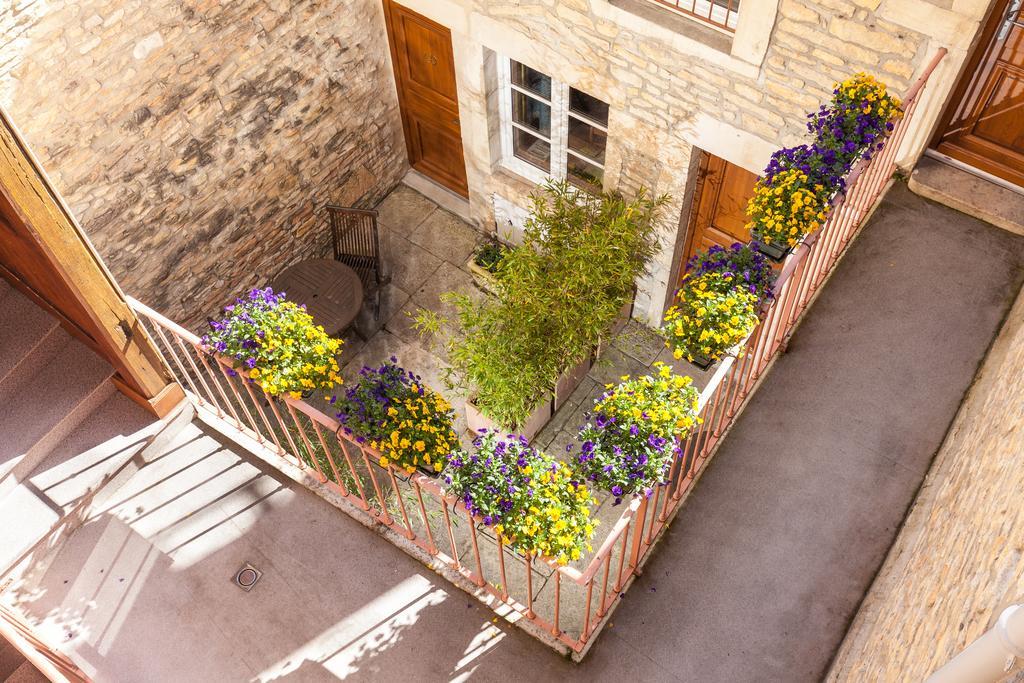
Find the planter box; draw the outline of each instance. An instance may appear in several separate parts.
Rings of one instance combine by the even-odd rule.
[[[554,412],[553,407],[554,403],[552,396],[546,396],[531,415],[527,419],[524,424],[518,427],[509,428],[499,425],[481,413],[472,400],[466,400],[466,410],[467,426],[471,432],[476,433],[481,429],[486,429],[508,433],[520,434],[530,441],[536,436],[552,417]]]
[[[713,365],[717,362],[716,361],[700,355],[694,354],[693,360],[688,362],[700,369],[706,371]]]
[[[608,340],[621,332],[631,319],[634,306],[635,292],[633,297],[623,305],[617,317],[609,329],[608,333],[601,338],[595,348],[594,355],[595,360],[600,359],[603,355],[608,345]]]
[[[608,336],[613,336],[622,331],[631,318],[634,306],[635,298],[635,290],[634,295],[623,305],[619,312],[618,316],[611,326]]]
[[[466,263],[466,267],[478,285],[484,290],[492,294],[496,293],[496,279],[492,273],[475,262],[476,253],[474,252]]]
[[[759,252],[773,261],[778,262],[782,262],[792,252],[795,247],[787,245],[771,244],[765,244],[757,239],[754,244]]]
[[[466,402],[467,427],[474,433],[483,428],[520,434],[531,440],[541,431],[557,410],[561,408],[591,370],[594,360],[599,357],[606,343],[603,339],[592,353],[575,366],[563,373],[557,382],[552,395],[546,398],[521,427],[510,429],[497,425],[478,410],[471,399]],[[614,336],[627,324],[633,311],[634,299],[630,298],[622,307],[606,338]],[[490,277],[487,271],[474,264],[472,265]]]
[[[554,393],[554,411],[559,410],[582,381],[593,366],[593,356],[590,355],[574,367],[564,373],[559,379],[556,385]]]

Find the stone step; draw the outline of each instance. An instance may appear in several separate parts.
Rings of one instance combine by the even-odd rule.
[[[0,496],[30,472],[96,408],[115,391],[109,380],[113,373],[111,366],[75,339],[70,339],[35,373],[5,390],[9,398],[0,404]]]
[[[122,468],[129,460],[146,447],[151,438],[161,423],[124,395],[115,392],[94,411],[32,471],[25,481],[37,496],[43,497],[53,506],[67,513],[85,496],[96,491]]]
[[[65,336],[56,319],[1,279],[8,291],[0,291],[0,387],[4,385],[6,379],[16,371],[23,361],[40,358],[39,351],[51,350],[53,340]]]
[[[6,681],[10,675],[14,673],[26,660],[19,650],[2,637],[0,637],[0,681]]]
[[[917,194],[1016,234],[1024,235],[1024,187],[1017,191],[991,181],[958,167],[929,156],[924,156],[913,171],[908,184],[910,189]]]
[[[48,683],[49,679],[45,676],[29,662],[26,660],[19,668],[6,679],[5,683]]]

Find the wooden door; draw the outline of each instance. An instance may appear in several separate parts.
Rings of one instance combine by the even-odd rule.
[[[683,261],[679,269],[680,277],[685,273],[686,265],[693,255],[714,245],[727,247],[736,242],[748,242],[751,237],[747,225],[746,209],[758,176],[740,167],[708,153],[703,153],[700,164],[698,179]]]
[[[451,35],[447,28],[401,6],[391,0],[385,0],[385,11],[402,120],[411,167],[463,196],[469,196],[463,151]]]
[[[957,90],[937,147],[940,152],[1018,185],[1024,186],[1024,22],[1021,17],[1022,0],[998,0],[976,51],[968,63],[967,70]]]

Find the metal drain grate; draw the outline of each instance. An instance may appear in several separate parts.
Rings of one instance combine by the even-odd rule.
[[[262,572],[249,563],[245,563],[242,568],[238,571],[234,577],[234,582],[240,587],[247,592],[251,591],[252,589],[262,576]]]

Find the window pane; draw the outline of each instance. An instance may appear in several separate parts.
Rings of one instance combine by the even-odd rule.
[[[512,90],[513,119],[517,122],[534,130],[546,137],[550,137],[550,126],[551,110],[549,105],[534,99],[520,92]]]
[[[550,77],[527,66],[510,59],[512,82],[517,85],[550,100],[551,96],[551,81]]]
[[[583,116],[604,126],[608,124],[609,105],[587,94],[570,87],[570,94],[569,98],[571,110]]]
[[[518,128],[513,127],[513,151],[515,156],[550,173],[550,145],[546,142]]]
[[[603,164],[607,139],[607,133],[570,115],[568,119],[568,147],[593,160]]]
[[[588,190],[601,190],[603,183],[603,169],[569,153],[567,156],[567,166],[568,180],[574,184]]]

